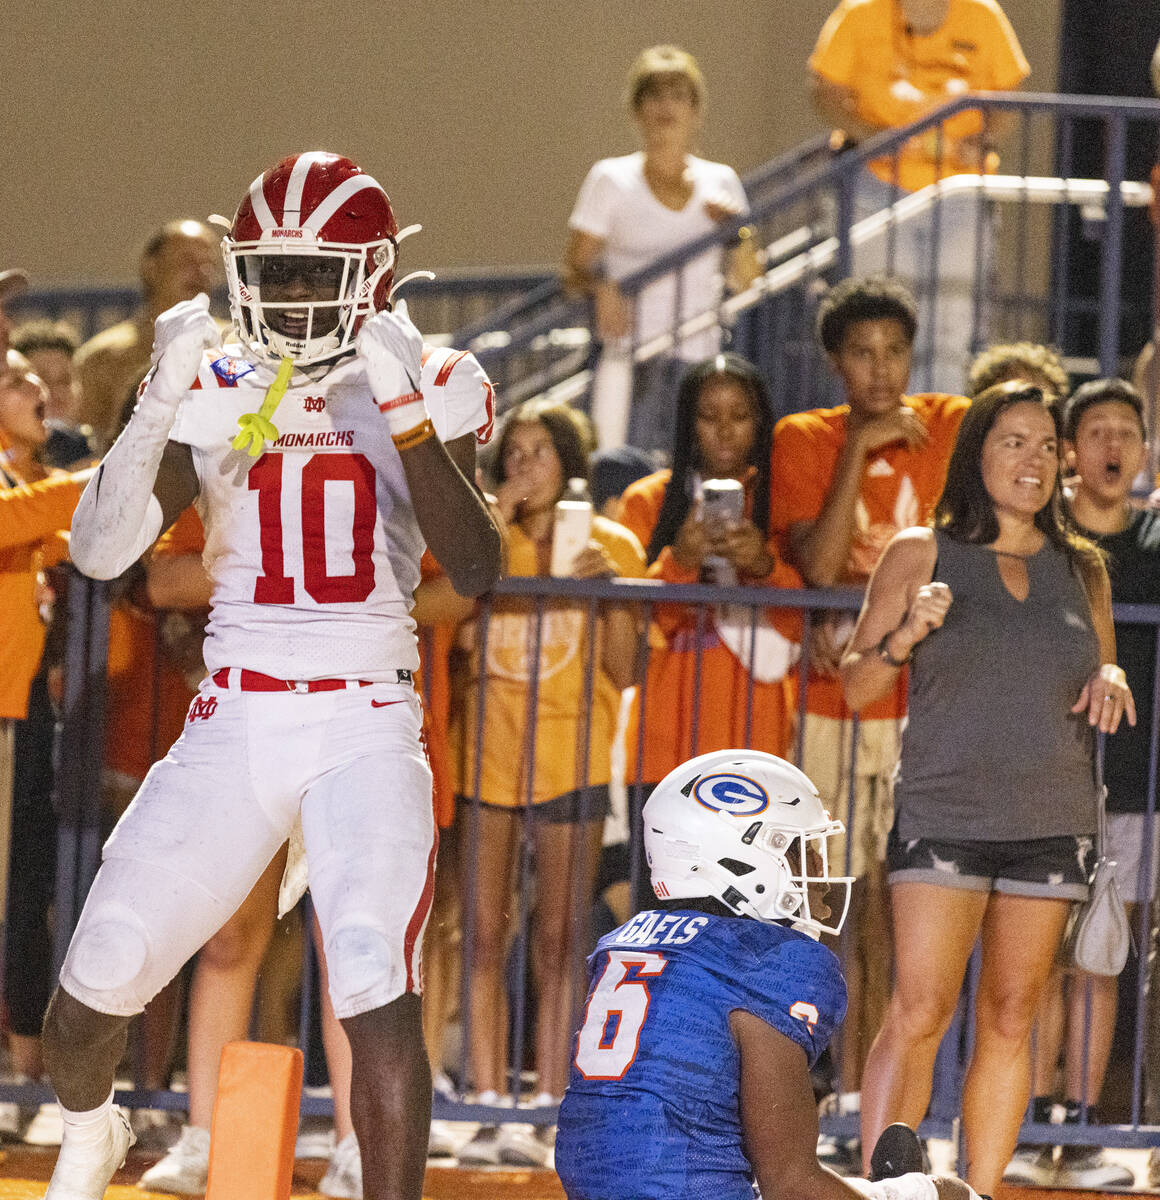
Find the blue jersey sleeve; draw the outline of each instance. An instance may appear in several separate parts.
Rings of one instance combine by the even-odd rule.
[[[792,935],[758,956],[741,981],[744,1002],[742,1006],[802,1047],[812,1068],[846,1014],[847,999],[846,987],[837,958],[829,949],[803,935]]]

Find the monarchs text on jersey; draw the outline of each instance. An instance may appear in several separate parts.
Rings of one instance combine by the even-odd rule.
[[[590,984],[583,1022],[577,1035],[569,1088],[560,1109],[555,1165],[570,1197],[598,1200],[753,1200],[753,1170],[743,1151],[739,1093],[741,1060],[728,1023],[733,1009],[752,1013],[801,1046],[812,1066],[845,1014],[846,990],[835,955],[807,936],[778,925],[685,910],[642,912],[601,940],[589,961]]]
[[[417,646],[410,614],[424,546],[400,459],[357,356],[346,359],[316,380],[296,372],[272,419],[280,435],[255,458],[232,447],[239,416],[258,411],[274,371],[246,361],[240,346],[206,354],[194,384],[180,406],[170,439],[190,446],[200,485],[197,507],[206,529],[205,565],[214,587],[204,655],[208,671],[237,666],[281,678],[387,678],[393,670],[418,667]],[[492,388],[474,356],[453,350],[425,348],[421,386],[437,434],[444,443],[473,432],[481,442],[490,438],[493,418]]]

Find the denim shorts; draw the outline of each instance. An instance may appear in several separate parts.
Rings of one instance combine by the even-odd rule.
[[[1085,901],[1095,861],[1094,837],[1087,836],[1064,836],[1010,841],[946,840],[929,838],[901,839],[896,820],[888,839],[886,859],[889,882],[920,882],[975,891],[995,891],[1022,896]]]

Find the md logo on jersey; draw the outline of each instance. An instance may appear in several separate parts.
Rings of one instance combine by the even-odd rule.
[[[755,815],[764,811],[768,806],[770,799],[766,789],[748,777],[729,773],[716,773],[701,777],[692,788],[692,796],[704,807],[739,817]]]
[[[193,700],[187,719],[187,723],[198,719],[207,720],[214,714],[218,705],[218,699],[212,696],[208,697],[198,696]]]
[[[325,411],[326,403],[325,398],[321,396],[308,396],[303,399],[303,407],[305,412],[312,413],[320,413]]]

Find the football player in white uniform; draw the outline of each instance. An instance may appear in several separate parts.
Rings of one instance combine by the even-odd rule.
[[[72,560],[91,577],[113,578],[139,557],[189,503],[196,502],[207,532],[205,562],[215,589],[204,654],[209,671],[177,743],[151,771],[103,850],[103,862],[77,926],[46,1021],[44,1052],[65,1119],[65,1133],[47,1200],[97,1200],[127,1152],[131,1132],[110,1100],[128,1021],[237,908],[301,814],[314,900],[324,934],[334,1007],[350,1038],[354,1060],[352,1106],[368,1200],[421,1196],[431,1080],[420,1028],[419,953],[432,892],[435,845],[430,773],[420,740],[421,712],[410,678],[419,661],[410,610],[425,542],[462,595],[485,592],[501,571],[501,537],[474,482],[475,431],[490,421],[486,387],[422,389],[422,337],[405,315],[389,310],[398,231],[386,192],[350,160],[322,152],[288,157],[252,183],[223,242],[238,345],[222,346],[204,296],[175,306],[156,321],[153,362],[132,418],[81,499],[72,530]],[[470,372],[475,361],[445,358],[434,370]]]

